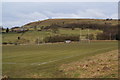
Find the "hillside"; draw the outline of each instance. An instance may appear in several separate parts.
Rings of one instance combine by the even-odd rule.
[[[39,27],[44,26],[49,26],[53,24],[63,25],[71,23],[86,23],[93,24],[91,23],[102,24],[110,24],[114,25],[118,24],[118,21],[117,20],[113,20],[99,19],[49,19],[41,21],[32,22],[22,26],[23,27],[28,28],[32,27],[31,28],[35,26]]]
[[[103,34],[98,36],[98,40],[103,40],[116,39],[117,33],[116,29],[117,29],[118,20],[104,19],[47,19],[47,20],[32,22],[22,26],[23,27],[14,27],[8,32],[10,33],[4,33],[3,36],[3,42],[8,43],[33,43],[31,44],[39,43],[43,43],[46,41],[44,40],[47,36],[48,37],[52,37],[58,35],[56,36],[61,36],[61,37],[65,35],[65,37],[70,36],[72,38],[76,36],[77,36],[77,42],[80,35],[81,40],[82,39],[87,39],[91,37],[92,38],[91,40],[95,39],[95,40],[97,39],[97,35],[101,33],[105,33]],[[113,34],[110,39],[110,33],[114,33]],[[20,30],[25,30],[24,29],[28,31],[22,31]],[[49,41],[47,40],[49,43],[50,39],[50,38],[49,39]],[[65,41],[64,39],[62,42]],[[19,38],[21,39],[18,39]]]
[[[21,34],[23,33],[15,33],[17,32],[11,33],[4,33],[2,37],[3,37],[2,40],[3,38],[3,42],[15,43],[19,40],[16,38],[21,37],[21,40],[18,41],[24,41],[28,40],[29,43],[35,43],[35,42],[39,37],[39,41],[43,41],[43,37],[44,38],[48,36],[61,35],[79,35],[80,33],[80,29],[75,28],[77,29],[73,30],[69,29],[61,29],[63,28],[59,29],[59,33],[57,34],[55,34],[50,31],[28,31],[24,33],[24,35]],[[95,34],[100,33],[103,31],[97,30],[90,30],[90,32],[89,30],[90,34]],[[87,35],[88,31],[87,29],[85,30],[81,30],[81,32],[83,35]]]

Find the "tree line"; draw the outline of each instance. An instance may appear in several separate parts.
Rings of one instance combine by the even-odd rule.
[[[79,35],[54,35],[56,36],[51,36],[47,37],[44,39],[45,43],[49,43],[62,42],[69,40],[74,41],[79,41]]]
[[[120,25],[119,24],[115,25],[110,24],[106,23],[105,24],[101,24],[97,23],[99,24],[94,23],[88,24],[90,23],[69,23],[71,24],[66,24],[61,26],[56,24],[55,26],[54,24],[54,27],[51,25],[51,27],[49,25],[49,28],[52,28],[50,27],[54,28],[56,26],[56,29],[55,30],[57,30],[57,28],[61,27],[64,28],[71,28],[73,30],[76,28],[81,28],[83,31],[83,29],[87,29],[100,30],[104,32],[102,33],[98,33],[96,37],[98,41],[99,40],[120,40],[119,27]],[[88,37],[90,37],[92,39],[91,37],[93,37],[92,33],[91,35],[88,35]]]

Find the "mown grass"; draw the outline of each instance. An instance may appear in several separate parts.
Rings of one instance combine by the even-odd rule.
[[[14,46],[14,45],[3,46],[3,75],[7,75],[11,77],[22,78],[43,78],[64,77],[68,77],[64,75],[63,75],[59,69],[59,67],[63,64],[67,64],[75,61],[79,61],[83,59],[84,58],[88,57],[102,53],[117,49],[117,41],[92,41],[90,44],[86,42],[82,43],[77,43],[79,42],[67,44],[63,43],[48,44],[36,45],[18,45]],[[77,74],[76,75],[77,77]]]

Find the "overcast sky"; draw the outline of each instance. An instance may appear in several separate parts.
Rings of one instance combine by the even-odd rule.
[[[2,0],[2,2],[118,2],[120,0]]]
[[[116,2],[3,2],[2,5],[2,24],[4,27],[8,27],[21,26],[27,23],[35,21],[47,19],[52,18],[92,18],[99,19],[112,18],[116,19],[118,16],[118,3]]]

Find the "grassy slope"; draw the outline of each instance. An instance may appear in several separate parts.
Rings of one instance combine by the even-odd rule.
[[[54,34],[50,31],[29,31],[25,33],[21,38],[23,38],[27,40],[30,40],[32,42],[30,43],[35,43],[35,41],[39,36],[40,41],[41,40],[46,37],[51,35],[52,35],[52,36],[56,34]],[[7,33],[3,34],[3,42],[16,42],[17,41],[17,37],[21,35],[23,33]],[[80,33],[80,29],[70,30],[72,29],[61,29],[63,28],[59,29],[59,33],[57,34],[61,34],[74,35],[79,35]],[[91,34],[95,34],[100,33],[103,31],[95,30],[90,30],[89,34],[90,33]],[[86,30],[81,30],[82,35],[84,35],[88,34],[88,32],[87,28]]]
[[[105,24],[106,23],[114,25],[118,24],[118,21],[116,20],[107,21],[103,19],[47,19],[47,20],[32,22],[27,24],[21,27],[25,27],[30,29],[30,27],[38,26],[36,27],[46,26],[56,23],[56,24],[63,25],[63,23],[64,21],[64,24],[73,23],[91,23],[89,24],[93,23],[100,24]],[[42,32],[38,32],[32,31],[34,32],[28,32],[22,37],[26,39],[31,40],[32,44],[38,37],[42,40],[42,38],[46,37],[44,36],[54,35],[50,32],[48,31],[44,32],[46,31]],[[3,42],[16,42],[17,41],[17,37],[22,34],[20,33],[9,33],[7,34],[3,34]],[[75,34],[79,35],[79,30],[74,30],[66,29],[68,30],[64,29],[60,29],[60,34]],[[92,33],[101,32],[99,31],[90,30],[90,33]],[[84,31],[83,29],[82,34],[86,34],[87,33],[85,29]]]
[[[33,22],[25,25],[22,27],[32,27],[37,25],[37,27],[46,26],[53,24],[56,24],[63,25],[63,23],[64,21],[64,24],[73,23],[91,23],[104,24],[106,23],[114,25],[118,24],[118,21],[117,20],[107,21],[104,19],[48,19],[46,20]]]
[[[30,45],[32,46],[27,45],[11,46],[3,46],[3,74],[8,75],[12,77],[67,77],[60,74],[62,73],[59,70],[59,66],[63,64],[72,63],[70,62],[81,60],[81,59],[86,57],[95,55],[101,53],[116,49],[117,49],[117,42],[111,41],[113,42],[103,42],[99,41],[97,42],[91,42],[90,44],[86,43],[79,43],[63,44],[65,43],[58,44],[60,43],[53,44],[35,45]],[[46,63],[47,62],[49,63]]]
[[[21,35],[20,33],[4,33],[3,35],[2,33],[2,38],[3,42],[16,42],[17,41],[17,37]]]

